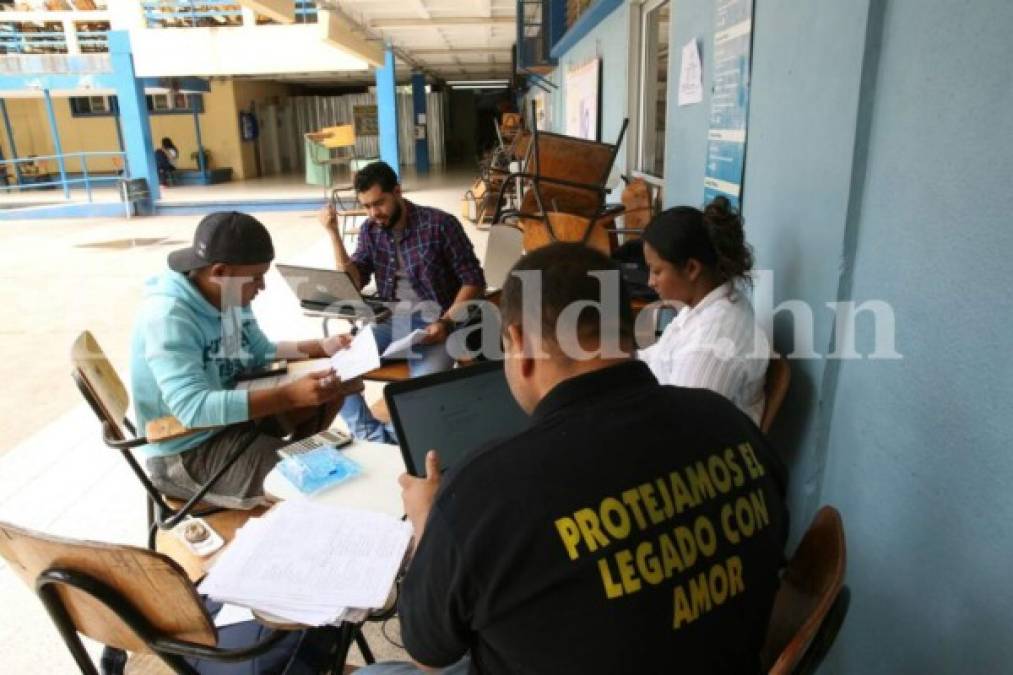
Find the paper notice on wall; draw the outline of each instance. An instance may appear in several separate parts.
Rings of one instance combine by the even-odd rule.
[[[685,106],[702,102],[703,98],[702,67],[697,40],[693,39],[683,47],[682,52],[678,97],[678,106]]]

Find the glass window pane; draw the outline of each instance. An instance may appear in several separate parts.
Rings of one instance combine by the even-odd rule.
[[[641,92],[640,159],[640,170],[645,173],[661,177],[664,173],[664,151],[667,102],[667,86],[669,63],[669,46],[670,2],[665,2],[647,11],[644,16],[641,39],[642,53]]]

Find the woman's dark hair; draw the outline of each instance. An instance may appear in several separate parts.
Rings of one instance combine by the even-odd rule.
[[[375,185],[379,185],[382,191],[388,193],[393,191],[394,187],[398,185],[398,177],[394,170],[386,163],[382,161],[376,161],[365,166],[356,173],[354,181],[354,188],[356,193],[366,192]]]
[[[170,137],[163,137],[161,140],[161,147],[164,149],[176,149],[174,144]]]
[[[651,246],[661,258],[681,268],[691,259],[695,259],[708,268],[719,282],[738,281],[750,284],[749,273],[753,265],[752,249],[745,241],[742,217],[731,206],[727,198],[719,195],[701,211],[691,206],[679,206],[663,211],[648,224],[642,236],[643,240]]]

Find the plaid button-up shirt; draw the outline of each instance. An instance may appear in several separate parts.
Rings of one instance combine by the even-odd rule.
[[[437,209],[417,205],[404,199],[407,216],[407,224],[401,241],[396,244],[392,229],[384,229],[372,219],[367,219],[360,229],[358,245],[351,259],[358,269],[363,283],[367,284],[372,274],[376,276],[378,296],[385,301],[396,300],[397,249],[401,254],[412,288],[421,300],[435,301],[446,311],[463,285],[485,286],[484,275],[471,243],[458,220],[452,215]]]

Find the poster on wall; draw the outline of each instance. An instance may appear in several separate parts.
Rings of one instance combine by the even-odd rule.
[[[541,131],[552,131],[549,120],[548,97],[546,92],[540,91],[533,95],[532,100],[534,104],[534,112],[537,129]]]
[[[704,196],[706,204],[718,195],[725,195],[736,208],[740,208],[745,160],[750,78],[753,0],[717,0],[716,7],[713,77]]]
[[[378,114],[376,105],[353,105],[353,120],[355,133],[357,137],[378,136],[379,132],[378,127]]]
[[[599,125],[599,111],[601,59],[597,58],[568,70],[565,78],[566,134],[594,141],[600,140]]]

